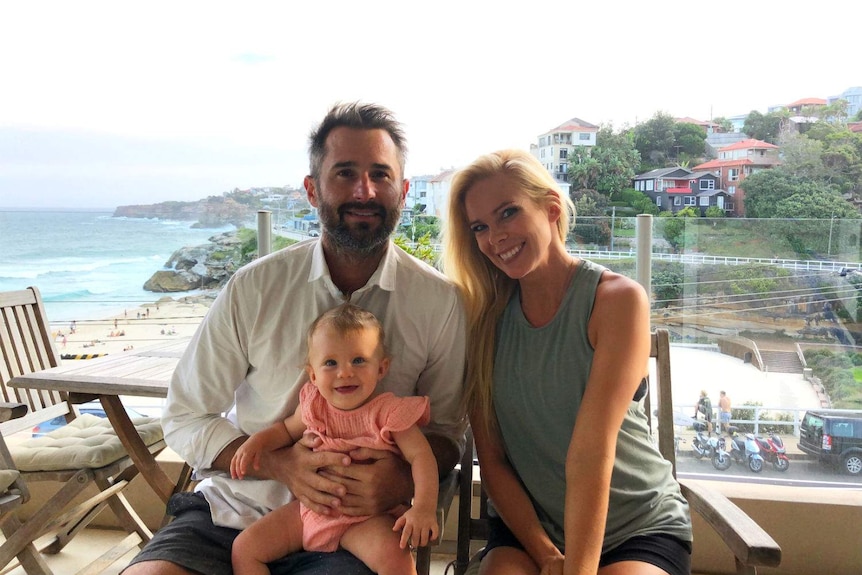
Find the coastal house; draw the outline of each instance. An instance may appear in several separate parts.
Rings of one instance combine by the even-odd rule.
[[[687,207],[696,207],[702,217],[709,207],[718,207],[727,213],[731,213],[734,207],[733,202],[728,199],[728,193],[720,187],[718,176],[710,171],[702,171],[694,172],[682,167],[659,168],[636,176],[632,180],[633,188],[649,196],[661,210],[676,213]]]
[[[568,178],[569,164],[570,159],[578,157],[578,149],[595,146],[599,127],[595,125],[575,117],[552,129],[538,136],[537,143],[530,146],[530,151],[546,168],[553,177],[563,192],[568,194],[570,189]]]
[[[741,217],[745,215],[744,206],[744,191],[741,186],[745,178],[758,171],[771,168],[780,163],[778,146],[756,139],[747,139],[721,148],[718,152],[718,158],[695,166],[693,170],[700,172],[710,172],[718,177],[718,187],[726,191],[728,198],[732,198],[734,207],[728,214]]]

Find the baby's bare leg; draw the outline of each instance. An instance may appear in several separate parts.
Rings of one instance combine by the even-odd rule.
[[[373,571],[379,575],[389,575],[416,574],[416,567],[409,549],[400,549],[400,532],[393,531],[394,519],[391,515],[383,514],[354,525],[349,528],[341,539],[341,546],[361,560]]]
[[[302,549],[302,526],[299,502],[295,501],[274,510],[260,519],[244,530],[235,540],[232,547],[232,562],[235,575],[269,575],[268,563]]]

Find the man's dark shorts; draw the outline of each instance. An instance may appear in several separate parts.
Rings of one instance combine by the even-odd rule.
[[[132,561],[130,565],[145,561],[162,560],[171,562],[203,575],[232,575],[231,547],[240,530],[215,526],[212,521],[209,505],[202,495],[195,493],[180,493],[172,496],[168,504],[168,513],[176,517],[171,523],[157,532],[149,543]],[[340,549],[332,553],[308,552],[297,552],[269,565],[271,575],[322,575],[336,573],[347,575],[374,575],[359,559],[346,551]]]
[[[599,563],[600,567],[623,561],[639,561],[654,565],[662,569],[671,575],[689,575],[691,571],[691,544],[680,540],[673,536],[657,534],[658,535],[636,536],[626,541],[617,547],[602,554]],[[482,552],[482,557],[495,547],[512,547],[523,550],[524,548],[518,540],[501,519],[492,516],[489,527],[489,538],[486,546]]]

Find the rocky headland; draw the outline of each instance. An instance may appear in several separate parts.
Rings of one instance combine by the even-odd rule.
[[[233,232],[227,232],[211,237],[208,244],[184,247],[174,252],[165,264],[165,269],[157,271],[143,286],[145,290],[158,293],[183,292],[192,290],[221,288],[235,271],[250,260],[249,238],[242,236],[250,234],[251,230],[241,229]],[[252,246],[256,250],[256,241]]]
[[[120,206],[115,209],[113,217],[152,218],[188,221],[194,221],[193,227],[202,228],[217,228],[231,223],[237,227],[254,221],[257,207],[237,202],[231,198],[214,196],[201,200],[192,202],[172,201],[148,205],[132,205]]]

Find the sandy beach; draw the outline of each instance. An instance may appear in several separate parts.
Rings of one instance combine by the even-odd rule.
[[[118,354],[128,350],[153,345],[167,340],[192,337],[215,296],[157,296],[157,295],[152,302],[127,308],[123,313],[108,318],[75,320],[76,322],[50,323],[55,345],[62,356]]]

